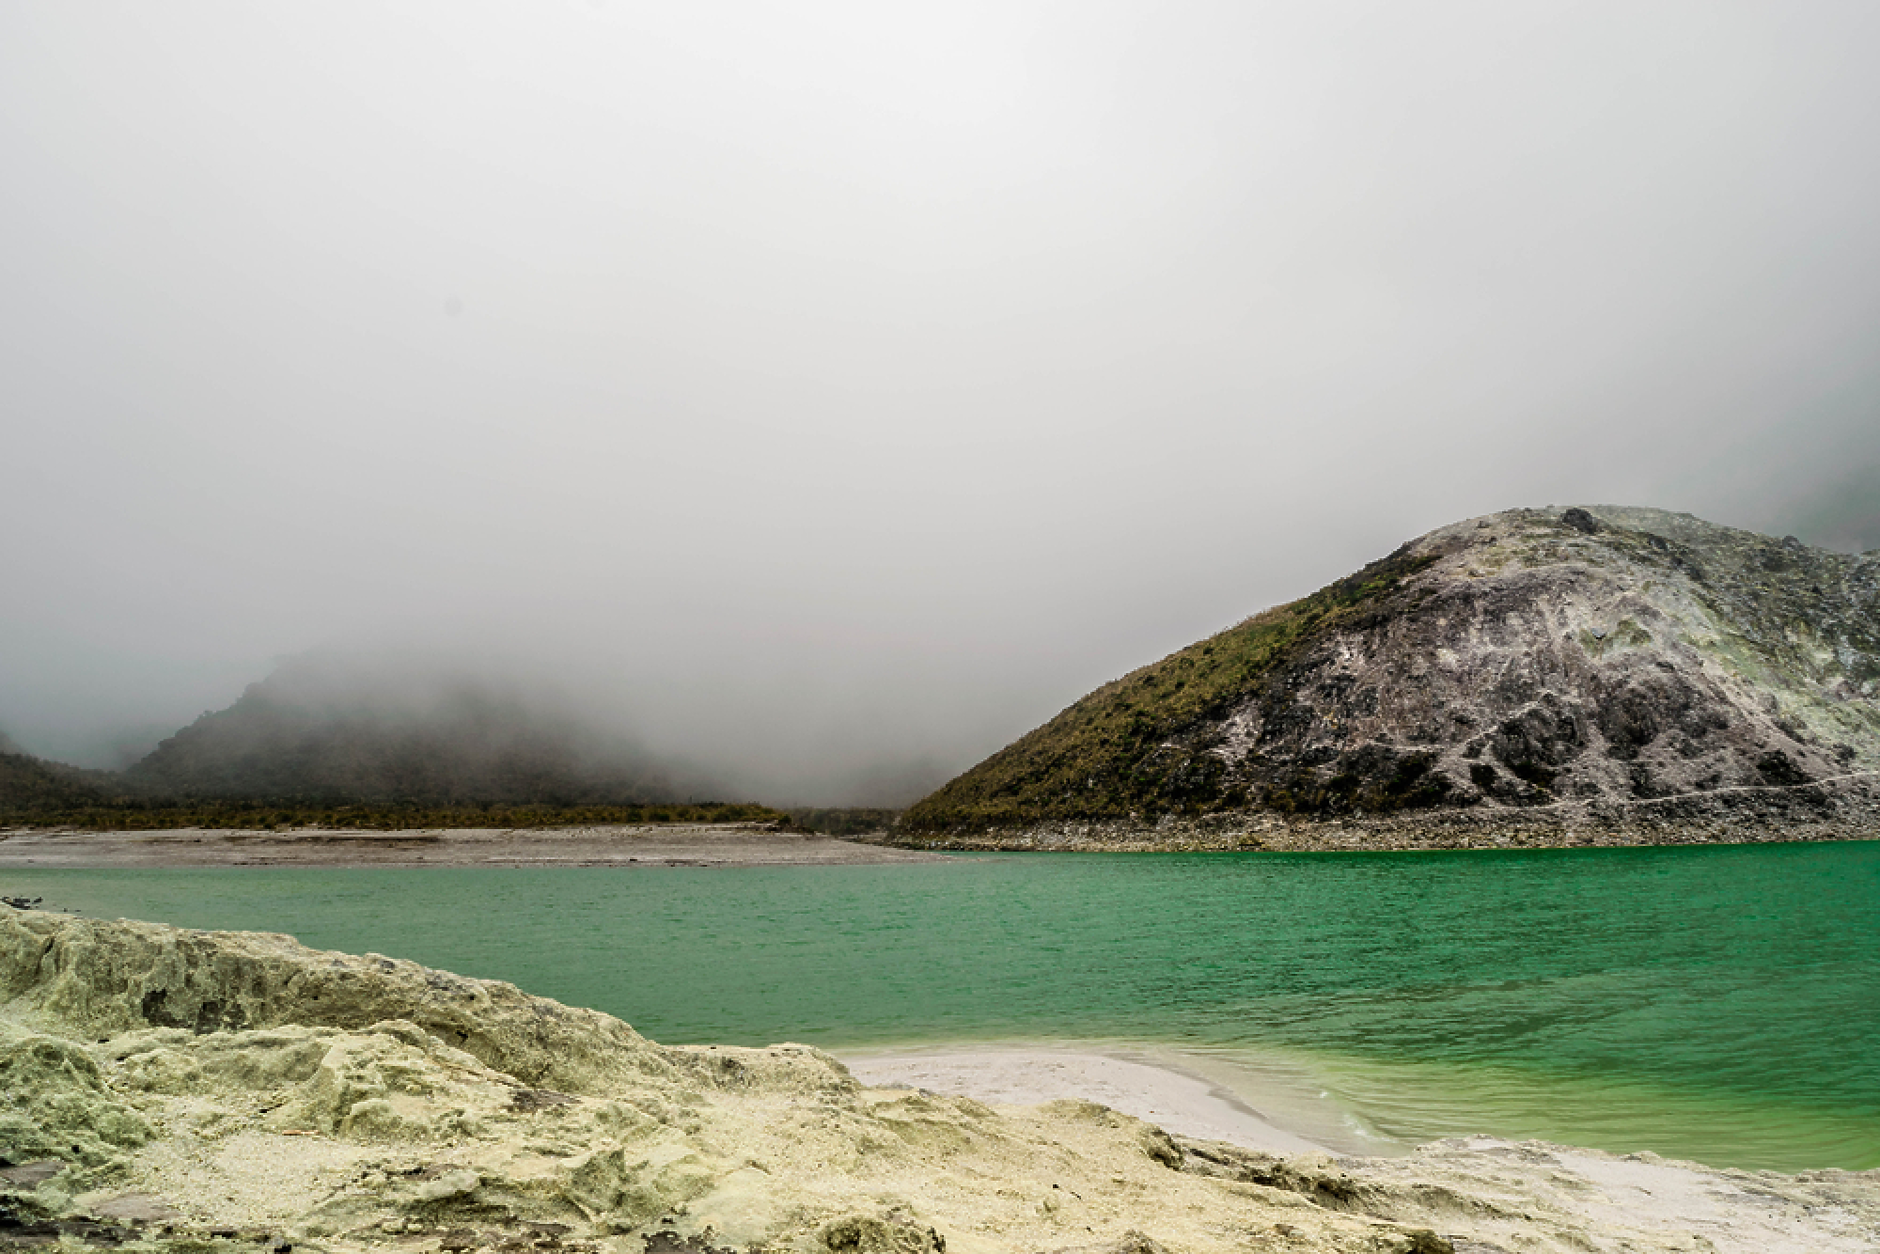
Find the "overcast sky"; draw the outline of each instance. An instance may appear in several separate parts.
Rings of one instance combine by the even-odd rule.
[[[1880,544],[1880,7],[1857,3],[981,3],[141,4],[44,1],[0,7],[0,727],[38,753],[98,764],[235,697],[280,657],[323,646],[393,647],[521,672],[666,749],[731,764],[741,788],[775,801],[894,801],[972,763],[1107,679],[1335,577],[1444,522],[1520,504],[1649,503],[1854,551]]]

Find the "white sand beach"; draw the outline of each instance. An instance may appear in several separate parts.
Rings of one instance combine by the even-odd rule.
[[[1032,1105],[1068,1098],[1092,1100],[1182,1136],[1221,1141],[1251,1149],[1280,1154],[1348,1149],[1322,1134],[1331,1112],[1323,1112],[1308,1128],[1299,1116],[1299,1094],[1274,1091],[1258,1108],[1233,1090],[1160,1058],[1078,1050],[994,1045],[970,1048],[914,1049],[837,1055],[860,1082],[871,1087],[916,1089],[938,1094],[969,1097],[992,1104]],[[1295,1116],[1281,1122],[1266,1113],[1269,1106],[1280,1106]],[[1383,1146],[1368,1145],[1374,1154]]]

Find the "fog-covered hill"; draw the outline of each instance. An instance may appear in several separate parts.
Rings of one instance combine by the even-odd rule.
[[[173,797],[290,800],[306,803],[517,804],[622,804],[677,800],[708,785],[696,775],[684,776],[623,737],[603,735],[543,701],[479,679],[341,654],[313,654],[289,661],[225,709],[205,714],[127,770],[124,780],[141,793]]]
[[[723,802],[726,790],[703,771],[658,758],[628,736],[596,730],[544,692],[414,658],[328,651],[289,659],[224,710],[206,712],[123,772],[84,770],[28,755],[10,741],[0,748],[0,821],[88,826],[289,823],[379,824],[405,821],[457,826],[483,815],[498,825],[574,822],[637,821],[631,808]]]
[[[18,746],[8,742],[0,750],[0,811],[9,817],[19,818],[62,813],[107,803],[123,790],[123,784],[109,773],[85,770],[43,760],[19,751]]]

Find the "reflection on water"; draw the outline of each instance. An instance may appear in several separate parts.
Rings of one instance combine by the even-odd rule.
[[[1003,855],[899,866],[715,869],[180,870],[6,873],[1,886],[94,914],[135,916],[194,926],[290,931],[314,946],[395,954],[613,1012],[658,1040],[758,1043],[790,1039],[838,1048],[1001,1039],[1108,1040],[1176,1050],[1255,1105],[1318,1086],[1355,1136],[1403,1143],[1474,1132],[1530,1136],[1749,1167],[1880,1166],[1880,899],[1880,844],[1852,843],[1719,848],[1367,855]]]

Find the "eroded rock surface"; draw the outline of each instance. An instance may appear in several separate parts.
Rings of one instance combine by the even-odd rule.
[[[1398,1161],[1264,1156],[1217,1143],[1179,1142],[1155,1127],[1086,1101],[1006,1108],[911,1090],[864,1090],[836,1060],[804,1046],[663,1048],[613,1018],[395,960],[311,951],[280,935],[196,932],[0,908],[0,1247],[56,1244],[187,1251],[617,1251],[621,1254],[799,1251],[803,1254],[954,1254],[997,1251],[1181,1254],[1254,1249],[1366,1252],[1658,1250],[1871,1251],[1880,1237],[1880,1181],[1874,1174],[1754,1175],[1534,1145],[1447,1142]]]

